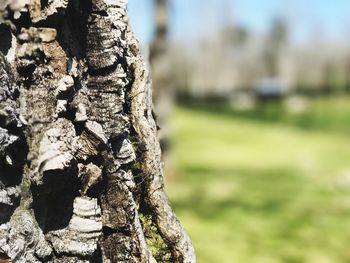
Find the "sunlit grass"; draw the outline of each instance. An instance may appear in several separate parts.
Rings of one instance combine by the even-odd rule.
[[[348,247],[350,235],[350,139],[343,124],[335,124],[339,129],[328,130],[324,128],[317,129],[317,124],[314,119],[314,129],[306,129],[302,126],[281,121],[273,122],[239,116],[232,114],[178,107],[172,121],[173,133],[172,155],[175,171],[167,180],[167,189],[176,211],[192,238],[198,254],[198,262],[208,263],[255,262],[350,262],[350,253]],[[350,107],[345,105],[343,115],[350,117]],[[327,106],[326,102],[316,101],[323,107]]]

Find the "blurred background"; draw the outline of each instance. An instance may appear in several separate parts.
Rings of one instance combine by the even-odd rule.
[[[143,51],[153,75],[155,109],[160,129],[159,134],[165,154],[166,180],[167,191],[176,212],[192,238],[200,263],[265,262],[272,263],[276,262],[297,263],[303,262],[320,263],[350,262],[350,142],[350,0],[129,0],[131,22],[142,45]]]

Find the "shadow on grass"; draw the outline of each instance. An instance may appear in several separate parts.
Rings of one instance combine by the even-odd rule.
[[[313,186],[312,181],[304,176],[299,174],[294,168],[284,167],[276,169],[258,170],[236,169],[212,169],[201,166],[189,166],[182,168],[181,173],[185,184],[190,184],[192,188],[191,194],[184,200],[174,200],[174,206],[176,210],[191,211],[197,214],[202,218],[210,219],[214,219],[222,217],[233,212],[248,213],[265,214],[266,216],[278,213],[285,213],[293,203],[296,197],[306,192],[308,187]],[[216,192],[221,190],[227,186],[229,190],[224,193]],[[219,189],[213,188],[217,182],[221,183]],[[215,198],[217,195],[221,196],[219,199]]]
[[[253,249],[253,243],[257,242],[257,246],[266,249],[270,249],[270,242],[276,242],[280,247],[284,247],[288,244],[301,248],[305,245],[328,249],[330,245],[337,249],[339,248],[324,236],[335,235],[345,241],[349,235],[338,231],[339,227],[347,226],[350,215],[350,211],[342,206],[341,200],[345,197],[331,190],[326,189],[314,178],[306,177],[295,170],[285,167],[264,170],[232,169],[215,170],[195,166],[182,169],[184,174],[181,185],[189,183],[193,188],[191,194],[172,202],[175,211],[183,215],[190,213],[200,220],[200,231],[208,232],[205,236],[212,234],[206,227],[212,226],[224,236],[228,233],[234,233],[245,238],[245,242],[249,242],[250,249]],[[235,190],[224,195],[218,192],[221,198],[216,198],[211,188],[218,180],[227,185],[236,185]],[[280,258],[286,258],[290,256],[287,251],[280,254]],[[299,249],[297,255],[305,255]]]
[[[346,133],[350,132],[350,107],[344,102],[348,98],[350,106],[350,97],[342,99],[343,101],[340,105],[337,104],[337,96],[336,98],[318,99],[311,100],[310,104],[310,108],[300,113],[292,113],[287,110],[283,102],[279,102],[277,101],[259,105],[252,109],[246,110],[236,110],[229,106],[224,104],[212,103],[202,104],[204,103],[196,103],[181,105],[183,107],[192,110],[194,110],[208,114],[229,118],[238,118],[263,123],[278,124],[282,124],[306,130],[315,131],[328,131],[342,133]]]

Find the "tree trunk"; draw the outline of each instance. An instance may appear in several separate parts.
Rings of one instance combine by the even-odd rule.
[[[172,109],[174,97],[174,92],[171,77],[171,66],[169,62],[170,57],[169,54],[169,48],[167,39],[168,31],[168,18],[169,0],[154,0],[155,12],[155,33],[154,38],[150,46],[150,62],[152,74],[153,100],[157,118],[157,123],[160,128],[158,134],[158,138],[164,155],[168,149],[170,133],[167,121]]]
[[[126,8],[128,0],[92,0],[92,2],[80,0],[13,0],[0,3],[0,88],[0,262],[195,262],[195,254],[189,238],[171,209],[164,191],[160,148],[156,136],[156,126],[152,113],[152,95],[148,73],[140,54],[138,45],[129,26]]]

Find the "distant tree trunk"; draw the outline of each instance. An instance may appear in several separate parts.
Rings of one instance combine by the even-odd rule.
[[[268,73],[268,77],[274,78],[279,77],[280,72],[279,68],[280,60],[281,53],[288,41],[288,27],[285,21],[280,18],[276,18],[273,22],[270,31],[267,42],[265,53],[265,59]]]
[[[150,47],[150,62],[152,73],[153,98],[157,119],[157,123],[160,128],[159,134],[158,134],[163,152],[167,150],[169,135],[169,131],[167,121],[172,107],[174,96],[174,92],[171,83],[171,69],[169,61],[169,49],[167,37],[168,37],[168,18],[169,0],[154,0],[155,12],[155,35]]]
[[[13,0],[0,3],[0,88],[0,262],[195,262],[195,254],[190,240],[172,210],[164,192],[160,147],[156,137],[156,125],[152,115],[152,95],[148,73],[140,55],[138,44],[128,24],[127,11],[127,0],[92,0],[92,2],[80,0]]]
[[[332,88],[335,88],[333,87],[332,86],[332,81],[334,73],[334,67],[331,62],[328,62],[324,65],[323,70],[321,88],[321,92],[326,95],[328,95],[332,92]]]
[[[347,58],[347,60],[345,68],[345,91],[346,93],[350,93],[350,58]]]

